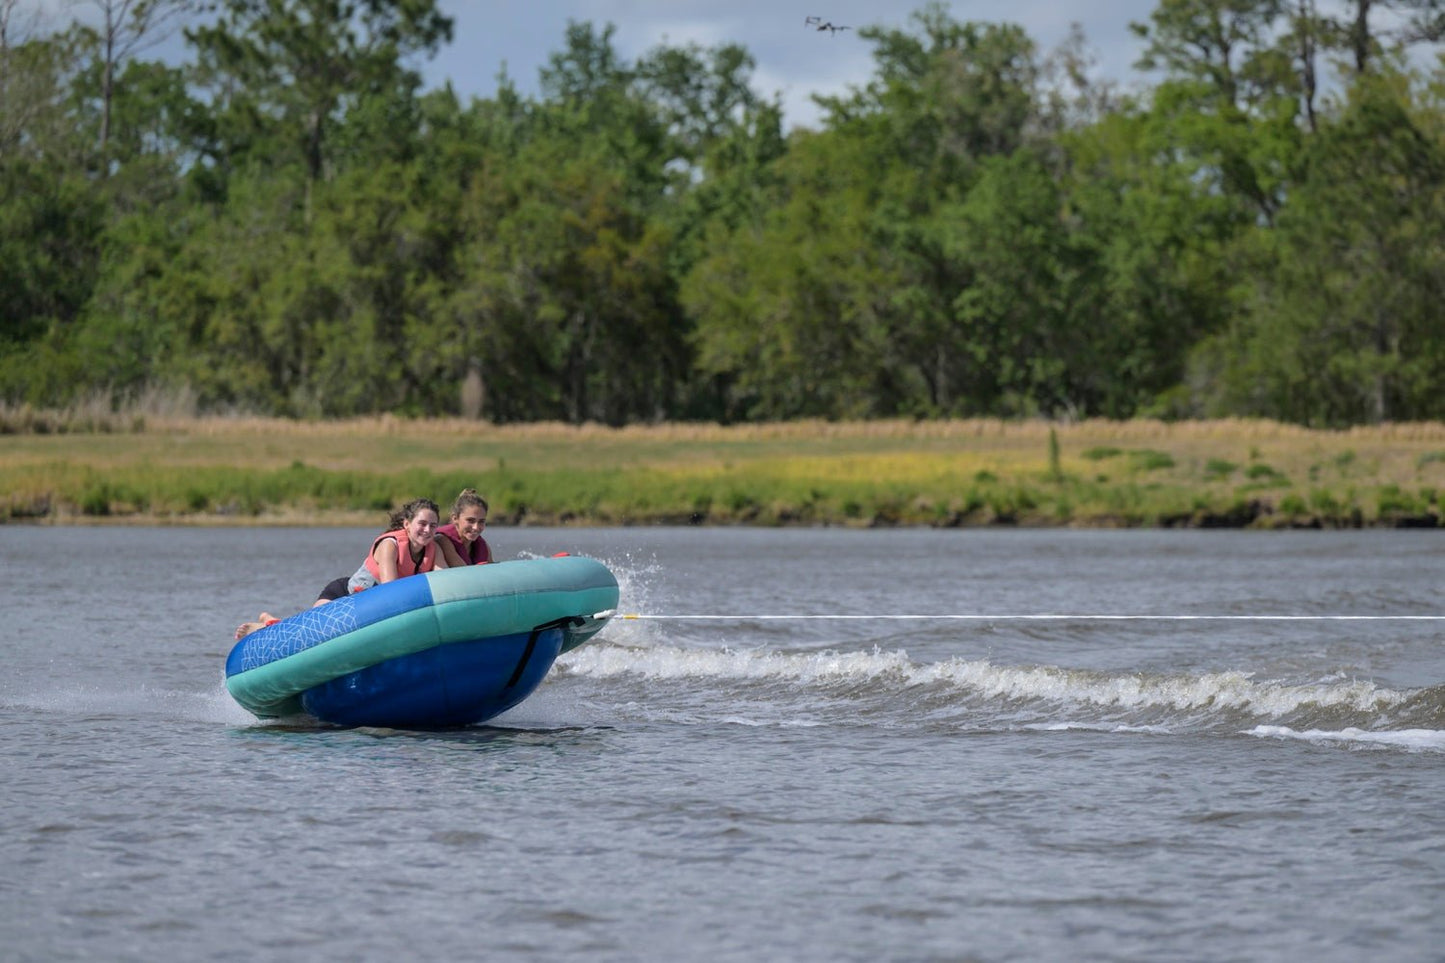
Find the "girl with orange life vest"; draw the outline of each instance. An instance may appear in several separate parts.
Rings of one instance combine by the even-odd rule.
[[[449,567],[446,560],[434,542],[440,514],[437,505],[429,499],[419,498],[408,503],[392,517],[388,530],[374,539],[371,550],[363,564],[351,578],[336,578],[323,589],[313,607],[325,604],[344,595],[410,575]],[[241,623],[234,636],[239,639],[261,627],[280,621],[269,613],[263,612],[257,621]]]
[[[438,548],[435,538],[439,521],[439,507],[429,499],[418,498],[404,506],[391,520],[390,530],[376,537],[371,550],[361,567],[347,580],[346,594],[358,592],[377,584],[393,581],[398,578],[449,567],[448,562]],[[339,595],[329,596],[324,589],[322,595],[326,602]]]
[[[487,521],[488,504],[473,488],[467,488],[460,493],[453,505],[449,523],[439,527],[435,541],[445,556],[447,567],[460,567],[468,565],[485,564],[493,561],[491,550],[482,533]]]

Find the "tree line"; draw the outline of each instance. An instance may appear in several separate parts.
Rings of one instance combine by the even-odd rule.
[[[1144,51],[1131,87],[1096,77],[1082,33],[1046,52],[1018,25],[958,20],[937,2],[918,9],[905,28],[862,27],[874,64],[866,83],[820,101],[817,125],[788,129],[780,103],[755,89],[753,58],[741,44],[660,46],[629,62],[616,51],[613,26],[571,21],[529,97],[503,74],[493,96],[462,101],[449,86],[427,91],[412,64],[450,42],[451,24],[431,0],[93,0],[100,19],[41,31],[24,0],[0,0],[0,400],[52,407],[104,392],[120,404],[145,392],[185,393],[201,410],[331,418],[378,412],[577,422],[903,417],[1264,417],[1318,426],[1445,418],[1445,0],[1162,0],[1138,31]],[[165,30],[183,29],[185,61],[146,59]]]

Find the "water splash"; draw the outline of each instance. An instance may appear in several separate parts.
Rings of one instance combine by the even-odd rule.
[[[196,692],[146,685],[122,689],[90,685],[78,685],[16,693],[0,699],[0,706],[33,712],[95,717],[153,718],[173,722],[223,723],[229,725],[256,725],[259,721],[235,702],[219,682],[214,690]]]

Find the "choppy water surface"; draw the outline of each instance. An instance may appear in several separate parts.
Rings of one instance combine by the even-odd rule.
[[[358,530],[63,529],[0,527],[0,610],[5,614],[0,725],[0,958],[20,960],[139,959],[840,960],[1438,960],[1445,941],[1445,621],[1376,618],[1444,615],[1445,534],[1392,532],[1316,533],[742,530],[498,530],[488,533],[500,558],[568,550],[605,559],[620,578],[625,618],[561,661],[537,695],[489,727],[426,733],[260,724],[231,702],[220,679],[233,625],[262,608],[289,615],[355,563],[372,533]],[[1255,621],[1252,615],[1354,617]]]

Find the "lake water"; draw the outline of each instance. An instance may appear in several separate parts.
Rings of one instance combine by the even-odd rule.
[[[426,733],[259,723],[230,701],[221,679],[234,625],[262,608],[289,615],[356,563],[373,533],[354,529],[9,528],[0,526],[0,610],[5,614],[0,709],[0,958],[7,960],[774,960],[1428,961],[1445,953],[1445,620],[1396,618],[1444,615],[1445,533],[499,529],[488,533],[499,558],[568,551],[606,560],[622,585],[622,618],[560,662],[535,696],[487,727]]]

